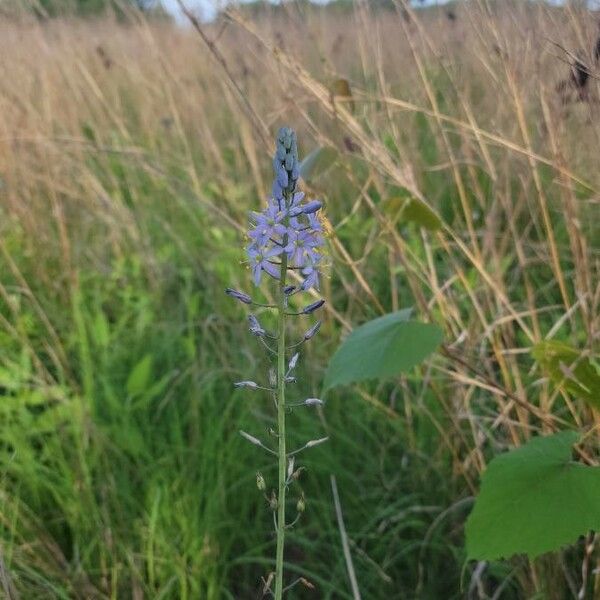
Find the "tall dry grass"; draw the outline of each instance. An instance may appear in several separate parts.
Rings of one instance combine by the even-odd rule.
[[[396,386],[358,389],[360,399],[392,420],[403,419],[415,449],[420,447],[415,421],[425,416],[435,429],[435,459],[449,462],[455,501],[477,490],[478,476],[496,450],[521,443],[535,432],[576,425],[597,436],[597,414],[546,379],[531,355],[531,347],[548,338],[565,341],[586,354],[597,350],[600,327],[599,190],[600,91],[593,54],[598,16],[575,7],[552,8],[540,3],[492,3],[480,0],[455,7],[452,20],[445,9],[417,12],[399,1],[395,13],[373,13],[368,2],[356,2],[353,11],[332,15],[323,10],[274,10],[253,22],[236,10],[201,32],[136,18],[125,26],[107,18],[93,22],[25,20],[0,24],[0,269],[1,328],[32,357],[37,381],[47,388],[65,381],[82,393],[90,386],[69,353],[63,331],[76,318],[83,274],[108,272],[111,261],[139,254],[150,291],[160,289],[165,267],[151,237],[153,226],[217,287],[222,285],[242,234],[247,213],[268,193],[269,134],[285,121],[298,129],[304,155],[316,146],[336,148],[337,163],[310,184],[326,201],[333,269],[324,290],[329,298],[326,349],[333,349],[340,333],[377,314],[412,305],[422,317],[442,324],[447,335],[443,351],[417,378],[403,378]],[[388,200],[399,195],[416,197],[440,215],[444,225],[436,232],[394,221]],[[526,596],[555,580],[571,592],[580,585],[543,560],[514,570]],[[569,77],[569,61],[581,50],[592,73],[586,100],[562,98],[556,84]],[[332,84],[341,77],[350,83],[352,99],[332,95]],[[35,326],[31,330],[18,323],[22,303],[30,307]],[[188,247],[194,227],[208,255]],[[471,589],[486,589],[476,570]],[[567,573],[571,558],[557,557]]]

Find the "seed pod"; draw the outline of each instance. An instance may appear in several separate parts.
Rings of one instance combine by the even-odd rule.
[[[299,357],[299,353],[295,353],[291,358],[288,365],[288,370],[291,371],[296,367]]]
[[[301,577],[300,580],[303,585],[307,588],[312,590],[315,589],[315,586],[309,581],[303,577]]]
[[[258,490],[262,492],[266,489],[266,483],[264,479],[264,478],[260,472],[257,472],[256,477],[256,483]]]
[[[237,388],[241,388],[256,389],[258,388],[258,384],[252,381],[240,381],[234,383],[234,387]]]
[[[324,401],[318,398],[309,398],[304,401],[304,405],[309,406],[320,406],[324,405]]]
[[[277,376],[276,372],[274,368],[270,368],[269,371],[269,382],[272,388],[275,388],[277,384]]]
[[[278,507],[278,500],[276,495],[274,491],[273,490],[271,496],[269,500],[269,505],[272,511],[276,511]]]
[[[306,443],[305,447],[308,448],[314,447],[319,445],[325,442],[329,439],[328,437],[324,437],[316,440],[312,440]]]
[[[257,438],[253,436],[242,430],[238,432],[248,441],[253,444],[258,446],[262,446],[262,442]]]

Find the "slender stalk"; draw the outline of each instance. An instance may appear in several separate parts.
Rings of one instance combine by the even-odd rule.
[[[285,294],[284,289],[286,284],[287,264],[287,257],[283,253],[280,275],[277,305],[278,315],[277,381],[278,438],[278,495],[277,524],[276,570],[275,583],[275,600],[281,600],[283,593],[283,563],[285,536],[285,510],[286,488],[286,470],[287,466],[285,417],[286,413],[285,398],[285,384],[286,362],[285,349],[286,317]]]

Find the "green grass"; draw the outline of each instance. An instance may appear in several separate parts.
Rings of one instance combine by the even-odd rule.
[[[258,348],[233,342],[245,334],[242,314],[224,306],[227,315],[218,315],[221,289],[206,289],[204,280],[182,275],[181,255],[168,257],[172,275],[162,272],[160,287],[152,291],[134,258],[116,264],[109,274],[88,273],[80,275],[81,292],[73,298],[65,348],[76,382],[63,372],[63,382],[51,389],[36,383],[28,356],[4,345],[3,361],[14,360],[11,370],[2,370],[3,536],[15,583],[31,598],[70,598],[81,593],[133,598],[136,589],[155,598],[244,598],[256,593],[257,575],[271,568],[274,543],[270,513],[254,484],[256,469],[263,472],[270,490],[276,477],[271,459],[239,438],[238,429],[259,432],[274,422],[268,401],[232,391],[231,380],[250,375],[263,366]],[[309,508],[299,527],[289,535],[288,567],[318,584],[322,598],[350,598],[332,502],[328,474],[335,473],[340,486],[346,523],[362,553],[355,558],[366,598],[385,598],[396,592],[409,598],[419,582],[419,561],[426,565],[422,591],[430,597],[450,596],[457,590],[457,578],[433,579],[430,568],[454,563],[458,575],[463,554],[459,533],[453,535],[454,544],[440,541],[440,529],[446,530],[456,518],[452,515],[423,543],[433,519],[443,511],[448,501],[438,494],[445,477],[430,457],[434,443],[410,449],[404,420],[392,421],[347,394],[337,394],[328,402],[325,426],[312,414],[291,416],[292,447],[325,427],[333,442],[306,455],[307,472],[303,480]],[[303,369],[303,392],[317,389],[320,374]],[[415,428],[424,441],[433,431],[425,429]],[[112,589],[103,589],[103,578],[109,575]]]

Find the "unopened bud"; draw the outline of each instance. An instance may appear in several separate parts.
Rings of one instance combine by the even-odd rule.
[[[324,299],[320,299],[320,300],[314,302],[310,304],[303,308],[301,312],[304,314],[310,314],[315,311],[317,310],[325,304],[325,300]]]
[[[301,214],[311,214],[316,212],[322,207],[322,203],[318,200],[314,200],[309,202],[304,205],[300,205],[293,208],[289,211],[289,217],[295,217]]]
[[[260,472],[257,472],[256,477],[256,483],[258,490],[262,492],[266,489],[266,483],[264,478]]]
[[[265,329],[261,326],[254,314],[251,314],[247,317],[250,324],[250,332],[254,335],[258,337],[265,337],[266,333]]]
[[[295,456],[288,459],[287,477],[289,478],[291,477],[294,471]]]
[[[248,295],[232,288],[226,288],[225,293],[231,297],[245,304],[252,304],[252,298]]]
[[[304,340],[307,341],[309,340],[316,335],[319,330],[321,326],[321,321],[317,321],[310,329],[305,332],[304,336]]]
[[[298,513],[303,513],[305,510],[306,506],[304,496],[303,494],[298,500],[296,507]]]

